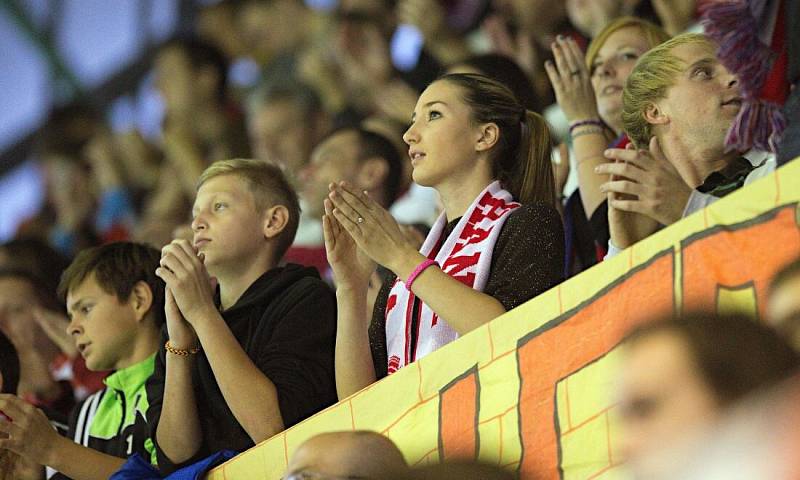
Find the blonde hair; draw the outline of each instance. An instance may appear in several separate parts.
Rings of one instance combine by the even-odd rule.
[[[624,16],[614,20],[606,25],[591,42],[588,47],[585,60],[587,69],[592,70],[592,66],[600,50],[611,35],[622,29],[632,27],[639,28],[650,49],[670,39],[670,35],[660,27],[653,23],[640,18],[629,16]]]
[[[643,148],[647,146],[652,136],[652,127],[645,117],[645,112],[648,107],[657,101],[666,97],[667,90],[675,84],[675,78],[688,66],[672,53],[675,47],[686,45],[698,45],[705,46],[714,52],[717,47],[705,34],[687,33],[675,37],[649,51],[640,58],[627,80],[623,92],[623,105],[622,118],[624,130],[636,147]]]
[[[212,164],[200,175],[197,185],[197,189],[210,180],[217,177],[227,175],[235,175],[246,183],[254,199],[257,210],[262,212],[275,205],[284,205],[290,214],[284,229],[277,238],[276,251],[277,259],[281,258],[294,241],[299,222],[300,208],[297,194],[279,166],[272,162],[258,160],[237,158],[217,161]]]
[[[551,159],[552,145],[550,130],[542,116],[522,106],[511,91],[502,84],[483,75],[473,74],[448,74],[439,78],[461,88],[463,100],[471,111],[472,121],[478,124],[495,123],[500,131],[500,138],[491,155],[493,175],[520,203],[528,203],[538,201],[551,205],[555,204],[555,183],[553,175]]]

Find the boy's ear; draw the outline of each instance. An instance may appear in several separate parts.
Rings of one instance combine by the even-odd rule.
[[[290,215],[288,209],[283,205],[276,205],[266,210],[264,215],[263,232],[265,238],[270,239],[277,237],[284,230],[288,223]]]
[[[136,318],[138,322],[141,322],[147,315],[153,303],[153,295],[152,291],[147,283],[143,281],[139,281],[134,286],[129,301],[132,305],[137,316]]]
[[[644,109],[644,119],[649,123],[655,125],[661,125],[666,124],[670,122],[670,118],[662,108],[656,103],[651,103]]]
[[[476,144],[476,151],[488,151],[498,142],[500,134],[498,125],[492,122],[491,123],[487,123],[480,126],[480,136]]]
[[[373,190],[379,188],[383,185],[389,169],[387,161],[380,157],[372,157],[365,160],[359,165],[356,177],[356,183],[361,190]]]

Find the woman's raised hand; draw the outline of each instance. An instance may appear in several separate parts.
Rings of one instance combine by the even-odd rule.
[[[571,122],[592,119],[599,119],[595,94],[591,81],[589,72],[585,64],[585,57],[575,41],[571,38],[560,36],[551,46],[555,61],[555,65],[551,60],[545,63],[546,72],[553,86],[557,101],[567,118]]]
[[[397,273],[410,257],[416,258],[420,254],[409,239],[402,231],[395,219],[381,206],[373,200],[364,192],[360,192],[345,182],[337,184],[332,184],[326,207],[330,204],[332,208],[329,213],[326,209],[326,218],[331,213],[339,225],[355,243],[357,247],[373,261],[386,267]]]
[[[376,266],[374,261],[359,248],[350,234],[340,223],[333,212],[334,208],[333,203],[328,199],[324,200],[323,230],[327,259],[333,271],[337,288],[348,288],[358,291],[366,291],[370,277]]]

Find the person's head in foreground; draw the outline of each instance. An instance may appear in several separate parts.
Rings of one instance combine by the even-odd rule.
[[[444,463],[412,468],[402,474],[390,477],[390,480],[511,480],[515,478],[513,474],[494,465],[484,463],[462,460],[456,461],[445,461]]]
[[[300,208],[296,193],[278,166],[269,162],[247,159],[232,159],[215,162],[201,174],[192,213],[193,246],[204,255],[204,263],[211,275],[219,278],[221,282],[246,275],[254,276],[251,281],[264,272],[275,266],[292,243],[298,226]]]
[[[117,242],[81,251],[63,274],[59,288],[59,294],[66,299],[68,316],[70,320],[67,331],[74,340],[79,353],[83,356],[90,370],[119,370],[136,364],[148,358],[158,349],[160,327],[164,322],[164,282],[154,274],[159,265],[160,252],[151,247],[131,242]]]
[[[407,465],[401,452],[390,439],[375,432],[367,431],[344,431],[319,434],[306,441],[297,448],[290,460],[284,480],[328,479],[369,480],[383,479],[406,471]]]
[[[694,188],[704,182],[703,174],[708,171],[716,171],[725,167],[728,161],[724,142],[726,135],[741,107],[741,93],[738,79],[719,62],[716,55],[717,45],[703,34],[681,34],[652,49],[640,58],[624,86],[622,119],[625,130],[637,148],[647,148],[652,137],[656,137],[665,153],[687,184]]]
[[[550,157],[551,145],[549,129],[541,116],[524,108],[509,89],[498,82],[478,74],[447,74],[431,84],[419,98],[412,117],[412,124],[403,137],[409,148],[415,182],[421,185],[434,187],[439,191],[447,208],[448,199],[462,192],[479,192],[495,179],[521,203],[540,201],[550,205],[554,204],[555,190]]]
[[[727,408],[755,391],[769,386],[791,375],[800,365],[797,353],[773,330],[743,315],[720,315],[705,313],[694,313],[678,317],[668,317],[641,325],[628,334],[622,344],[624,358],[620,386],[620,421],[623,456],[633,462],[646,458],[669,445],[673,445],[714,424]]]
[[[603,28],[588,46],[586,56],[586,65],[590,73],[597,104],[598,112],[601,118],[615,133],[619,134],[623,131],[622,116],[622,106],[623,88],[627,79],[639,58],[652,48],[669,39],[668,34],[659,27],[646,20],[634,17],[621,17],[611,22]]]
[[[767,322],[784,336],[796,349],[800,351],[800,259],[796,259],[781,269],[774,277],[770,285],[767,307]]]

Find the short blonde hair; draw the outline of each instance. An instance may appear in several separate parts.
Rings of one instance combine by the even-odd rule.
[[[623,105],[622,118],[624,130],[636,147],[643,148],[647,146],[652,136],[652,127],[645,117],[645,112],[648,107],[657,101],[665,98],[668,88],[674,85],[676,77],[688,66],[672,53],[675,47],[686,45],[700,45],[705,46],[712,51],[716,51],[717,45],[710,39],[703,34],[687,33],[675,37],[650,50],[640,58],[627,80],[623,92]]]
[[[273,162],[242,158],[215,161],[200,175],[197,185],[198,190],[206,182],[217,177],[227,175],[235,175],[245,182],[253,196],[257,209],[262,212],[275,205],[282,205],[286,207],[289,213],[287,224],[278,237],[276,248],[276,255],[278,259],[282,257],[294,241],[299,222],[300,208],[297,194],[289,182],[281,168]]]
[[[586,58],[586,66],[590,71],[599,51],[611,35],[622,29],[632,27],[639,28],[648,44],[650,49],[666,41],[670,38],[669,34],[660,27],[653,23],[643,19],[631,16],[623,16],[607,24],[590,43],[587,49]]]

